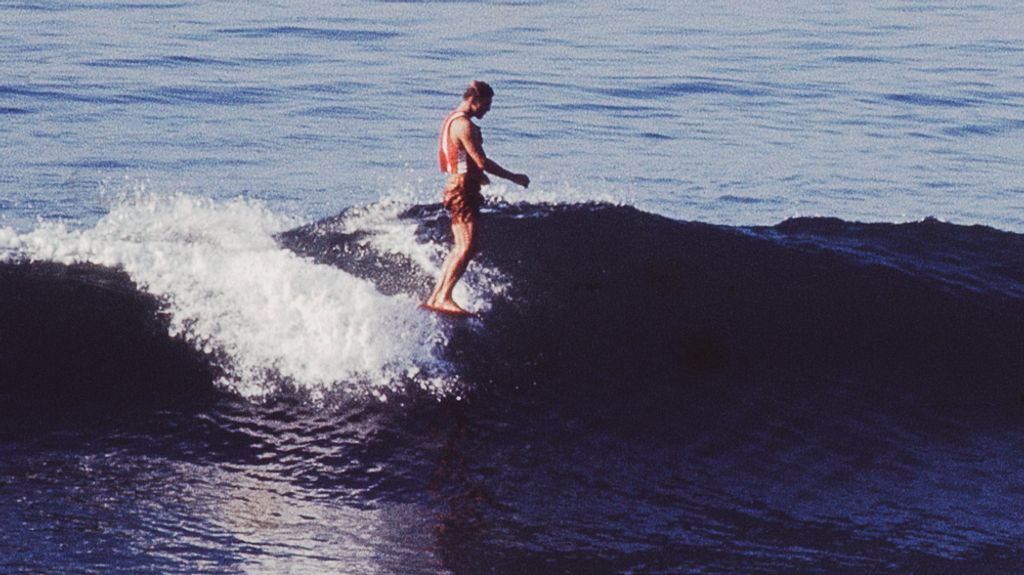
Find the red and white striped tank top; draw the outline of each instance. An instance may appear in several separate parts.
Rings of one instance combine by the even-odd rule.
[[[452,121],[459,117],[466,117],[466,112],[455,111],[448,115],[443,124],[440,132],[439,143],[439,161],[441,171],[450,174],[464,174],[469,171],[466,154],[465,150],[460,148],[457,142],[450,138],[450,129]]]

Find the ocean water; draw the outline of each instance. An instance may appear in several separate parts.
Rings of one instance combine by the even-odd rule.
[[[1024,567],[1024,466],[1024,174],[1024,6],[1009,2],[354,2],[10,1],[0,3],[0,553],[3,573],[1019,573]],[[493,110],[480,122],[489,156],[533,179],[529,190],[498,181],[488,188],[479,255],[455,293],[479,317],[454,321],[418,311],[450,243],[435,160],[436,130],[469,81],[478,77],[497,90]]]

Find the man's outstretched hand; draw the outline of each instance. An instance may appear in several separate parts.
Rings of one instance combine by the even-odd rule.
[[[528,188],[530,181],[529,177],[524,174],[515,174],[509,179],[513,182],[525,188]]]

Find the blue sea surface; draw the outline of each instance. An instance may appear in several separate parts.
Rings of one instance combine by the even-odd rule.
[[[1024,431],[1024,4],[1006,1],[787,2],[569,1],[211,1],[5,0],[0,7],[0,572],[13,574],[318,573],[941,573],[1016,574],[1024,570]],[[486,192],[479,251],[455,295],[478,317],[451,321],[418,310],[450,245],[436,162],[437,130],[471,79],[488,80],[497,95],[481,126],[488,156],[533,180],[528,190],[496,179]]]
[[[534,187],[553,195],[614,198],[672,217],[731,224],[771,224],[796,215],[890,222],[915,221],[930,216],[959,223],[981,223],[1015,231],[1024,230],[1021,205],[1024,114],[1023,9],[1017,2],[859,4],[799,2],[770,6],[709,2],[690,6],[674,2],[304,2],[243,4],[230,2],[18,2],[4,3],[0,55],[5,63],[0,90],[4,154],[0,184],[8,225],[23,227],[41,217],[89,223],[105,210],[101,192],[145,184],[152,189],[222,198],[245,195],[311,218],[390,196],[431,199],[436,191],[433,162],[437,125],[471,78],[487,79],[498,91],[494,111],[482,123],[491,155],[534,178]]]

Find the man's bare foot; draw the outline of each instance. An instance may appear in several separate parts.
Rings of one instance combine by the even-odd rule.
[[[441,304],[435,304],[428,302],[420,305],[421,308],[431,311],[448,315],[459,316],[472,316],[474,314],[460,307],[452,301],[448,302],[441,302]]]

